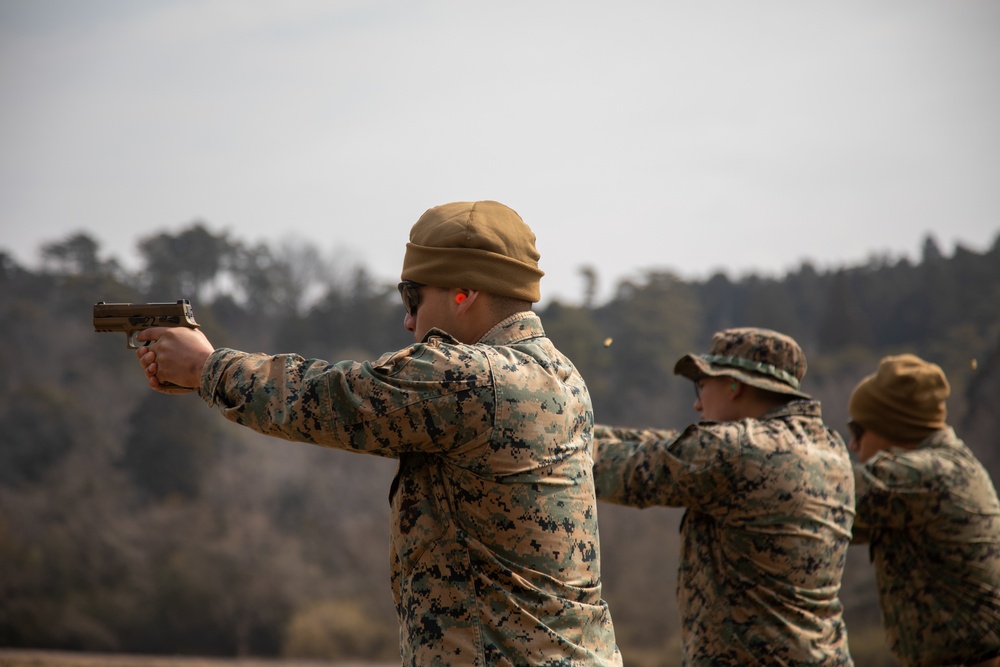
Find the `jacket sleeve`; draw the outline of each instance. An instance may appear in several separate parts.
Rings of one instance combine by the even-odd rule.
[[[898,530],[918,525],[925,522],[935,515],[934,506],[940,500],[933,486],[921,483],[921,471],[909,464],[907,460],[881,451],[864,464],[854,466],[856,506],[852,543],[862,543],[870,539],[873,531],[884,529]]]
[[[418,344],[372,363],[348,361],[333,363],[287,354],[273,356],[220,349],[210,357],[203,373],[200,395],[210,405],[218,406],[228,419],[262,433],[284,439],[393,457],[404,451],[441,452],[484,440],[494,425],[495,401],[489,364],[479,355],[458,352],[453,346]]]
[[[719,424],[711,426],[692,425],[679,434],[675,431],[618,429],[601,426],[595,428],[595,458],[594,475],[598,498],[603,501],[638,507],[658,506],[693,507],[710,512],[717,503],[735,490],[733,484],[739,463],[739,448],[730,446],[734,438],[738,440],[737,427]]]

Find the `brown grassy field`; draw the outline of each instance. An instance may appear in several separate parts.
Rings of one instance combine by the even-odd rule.
[[[189,657],[175,656],[154,656],[32,650],[0,649],[0,667],[398,667],[398,664],[387,663],[331,662],[308,660],[234,659]]]

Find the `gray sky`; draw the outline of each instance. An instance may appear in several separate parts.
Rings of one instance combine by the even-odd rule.
[[[809,259],[821,268],[858,264],[877,252],[914,258],[929,232],[949,255],[956,242],[983,251],[1000,231],[1000,3],[993,0],[709,0],[704,2],[556,0],[455,1],[265,0],[0,0],[0,247],[31,266],[41,245],[83,229],[99,240],[104,253],[134,265],[135,241],[149,233],[179,230],[197,219],[246,241],[310,240],[325,253],[341,252],[345,265],[362,262],[377,276],[396,281],[409,226],[430,206],[456,200],[498,199],[516,209],[535,230],[542,258],[544,299],[580,300],[580,266],[594,266],[605,298],[618,279],[656,268],[699,279],[720,268],[735,278],[750,271],[777,276]]]

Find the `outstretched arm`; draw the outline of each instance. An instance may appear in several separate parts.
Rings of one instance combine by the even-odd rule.
[[[694,426],[680,432],[667,429],[623,429],[597,425],[594,432],[595,442],[594,477],[598,500],[636,507],[663,506],[704,508],[732,493],[733,467],[739,459],[738,448],[725,446],[726,441],[738,442],[738,435],[733,434],[727,439],[715,432]],[[738,429],[727,425],[720,429]]]

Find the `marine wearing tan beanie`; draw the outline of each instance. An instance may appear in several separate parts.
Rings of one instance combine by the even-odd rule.
[[[853,391],[849,403],[849,413],[852,419],[863,427],[892,440],[903,442],[914,442],[922,440],[934,432],[946,427],[946,400],[950,393],[950,386],[941,368],[912,354],[895,355],[881,359],[877,372],[864,378]]]
[[[540,279],[545,273],[538,268],[539,254],[535,247],[535,235],[514,210],[495,201],[457,202],[434,207],[425,212],[412,228],[404,257],[401,279],[438,287],[456,287],[480,290],[487,293],[537,302],[540,298]]]

